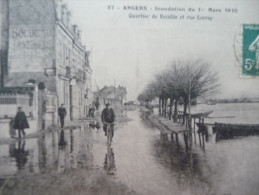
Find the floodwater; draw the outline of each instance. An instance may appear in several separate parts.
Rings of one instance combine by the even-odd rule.
[[[201,147],[196,136],[196,144],[193,136],[192,144],[185,145],[183,136],[179,136],[178,142],[169,138],[161,138],[159,130],[152,126],[142,113],[137,110],[126,113],[132,121],[116,123],[115,135],[111,146],[107,147],[103,130],[92,129],[85,126],[75,129],[66,129],[47,133],[39,138],[29,139],[7,145],[0,145],[0,192],[12,193],[16,186],[8,181],[12,178],[17,178],[21,175],[29,176],[36,173],[37,177],[58,174],[57,180],[65,180],[72,181],[71,177],[85,179],[87,182],[70,189],[70,192],[89,184],[88,180],[93,180],[89,185],[96,185],[96,188],[102,188],[105,184],[99,185],[95,178],[85,174],[84,170],[93,170],[102,171],[105,176],[113,180],[112,186],[124,186],[127,190],[121,190],[119,194],[159,194],[163,195],[180,194],[195,194],[199,195],[206,194],[212,195],[253,194],[259,194],[259,136],[238,137],[231,139],[216,142],[214,134],[210,131],[205,147]],[[215,117],[231,115],[231,121],[238,120],[246,112],[247,121],[251,123],[258,123],[259,113],[258,104],[232,105],[232,113],[230,104],[221,106],[223,110],[220,114],[219,104],[212,107],[193,108],[197,111],[211,109],[216,110],[211,115]],[[82,192],[75,194],[116,194],[110,191],[99,193],[98,189],[90,191],[92,193]],[[207,120],[224,120],[220,118],[211,118]],[[41,183],[45,190],[47,184]],[[27,187],[22,185],[21,189]]]

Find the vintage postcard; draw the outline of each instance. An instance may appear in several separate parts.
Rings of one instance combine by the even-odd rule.
[[[153,195],[245,195],[256,195],[259,191],[259,14],[259,0],[79,0],[0,0],[0,194],[39,194],[122,195],[126,194]]]

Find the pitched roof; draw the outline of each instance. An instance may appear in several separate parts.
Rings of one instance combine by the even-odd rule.
[[[110,95],[110,98],[123,98],[125,97],[127,93],[126,88],[121,86],[115,87],[112,85],[108,86],[105,86],[97,92],[95,92],[96,96],[101,97],[109,97]]]

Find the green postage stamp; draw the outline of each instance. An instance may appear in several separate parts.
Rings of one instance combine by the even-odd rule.
[[[242,66],[242,75],[245,76],[259,76],[259,24],[244,24],[243,27],[243,44],[242,49],[243,53]]]

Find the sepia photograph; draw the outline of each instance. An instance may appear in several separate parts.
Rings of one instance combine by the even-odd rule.
[[[7,195],[183,195],[257,195],[259,191],[259,14],[259,0],[0,0],[0,194]]]

